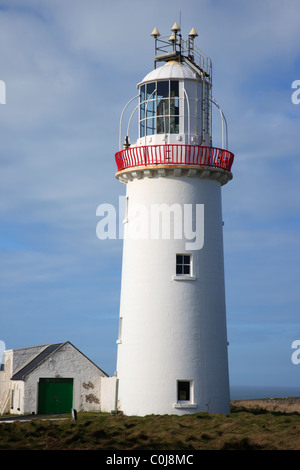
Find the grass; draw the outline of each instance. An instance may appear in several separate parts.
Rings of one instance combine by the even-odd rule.
[[[65,420],[43,420],[36,418],[26,422],[16,421],[12,423],[0,422],[0,450],[137,450],[292,450],[300,450],[300,413],[293,413],[271,412],[264,409],[249,409],[233,407],[231,413],[227,415],[217,415],[202,413],[181,416],[169,415],[151,415],[144,417],[132,417],[102,413],[78,413],[76,422],[69,415],[64,415]]]

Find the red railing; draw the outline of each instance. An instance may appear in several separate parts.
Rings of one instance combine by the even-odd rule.
[[[235,156],[227,150],[213,147],[194,145],[166,144],[164,145],[154,145],[131,147],[122,150],[116,153],[115,156],[118,171],[133,167],[142,166],[169,165],[185,165],[206,166],[219,168],[230,171]]]

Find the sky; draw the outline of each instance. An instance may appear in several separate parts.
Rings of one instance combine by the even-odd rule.
[[[227,120],[229,133],[229,150],[234,153],[233,179],[222,188],[227,317],[230,385],[261,386],[292,386],[300,388],[300,365],[292,363],[293,342],[300,339],[299,239],[300,105],[292,102],[292,83],[300,78],[300,53],[299,30],[300,4],[298,0],[172,0],[147,2],[143,0],[25,0],[0,1],[0,138],[0,350],[69,341],[107,373],[113,376],[116,366],[118,323],[122,261],[122,240],[99,240],[96,234],[98,206],[105,203],[118,206],[119,197],[125,195],[125,187],[115,178],[116,168],[114,156],[119,149],[119,122],[124,105],[137,94],[136,85],[154,67],[154,43],[150,33],[156,26],[163,37],[169,35],[175,21],[180,22],[182,33],[185,38],[193,26],[199,34],[194,44],[211,57],[213,65],[213,96],[221,106]],[[221,146],[219,115],[214,114],[213,146]]]

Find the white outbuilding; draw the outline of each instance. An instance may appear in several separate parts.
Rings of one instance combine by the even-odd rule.
[[[0,414],[8,413],[24,415],[29,414],[45,414],[70,413],[74,408],[78,411],[110,411],[114,408],[115,392],[115,377],[110,377],[72,344],[68,341],[62,343],[42,345],[4,351],[0,374]]]

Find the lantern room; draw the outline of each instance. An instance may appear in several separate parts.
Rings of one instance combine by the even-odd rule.
[[[137,84],[138,94],[127,103],[122,112],[120,122],[119,149],[115,156],[118,169],[117,178],[126,181],[130,175],[127,170],[140,167],[159,166],[169,167],[173,166],[194,167],[198,170],[209,167],[209,176],[218,177],[223,185],[232,177],[231,171],[234,155],[227,150],[228,143],[226,119],[220,107],[212,95],[212,63],[210,58],[202,51],[195,46],[194,41],[198,35],[193,27],[186,40],[182,39],[180,28],[175,22],[170,37],[161,37],[156,27],[151,34],[155,42],[154,68]],[[212,105],[217,107],[220,112],[222,129],[222,148],[213,148],[212,135]],[[137,100],[128,122],[126,135],[122,135],[122,124],[124,112],[129,105]],[[133,116],[138,120],[138,132],[134,131],[136,137],[132,140],[130,127]]]
[[[140,144],[146,144],[150,142],[160,144],[164,142],[205,145],[211,145],[210,83],[206,81],[203,82],[198,75],[179,61],[171,60],[164,65],[149,73],[139,85],[139,132]]]
[[[156,27],[152,33],[155,40],[155,58],[154,69],[137,85],[139,102],[138,106],[139,122],[138,144],[143,145],[149,143],[160,144],[165,142],[170,143],[176,143],[204,145],[211,145],[211,107],[212,103],[211,90],[212,81],[211,72],[211,59],[194,46],[194,39],[197,35],[195,28],[191,30],[187,42],[182,39],[179,26],[175,23],[172,29],[172,34],[170,38],[161,38]],[[165,62],[164,66],[158,66],[160,62]]]

